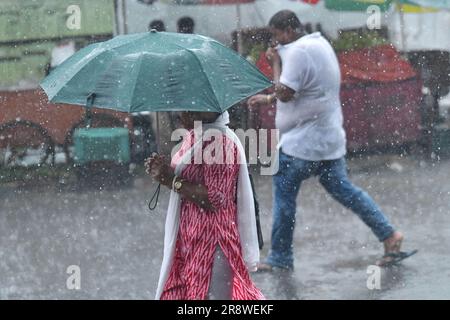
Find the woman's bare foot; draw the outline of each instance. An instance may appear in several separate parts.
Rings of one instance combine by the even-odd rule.
[[[269,264],[265,263],[259,263],[257,267],[256,272],[260,273],[271,272],[273,271],[273,267]]]
[[[294,268],[273,266],[267,263],[263,262],[262,262],[258,264],[257,269],[255,272],[260,273],[281,272],[292,272]]]

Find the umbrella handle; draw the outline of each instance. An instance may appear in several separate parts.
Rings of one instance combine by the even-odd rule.
[[[158,184],[158,186],[155,191],[150,200],[148,204],[148,207],[150,211],[153,211],[156,207],[158,203],[159,196],[161,187],[161,184]]]
[[[96,95],[95,93],[91,93],[87,98],[86,109],[85,120],[86,126],[89,128],[91,126],[92,118],[92,112],[91,110],[93,106]]]
[[[160,131],[160,125],[159,112],[156,112],[156,135],[157,149],[157,153],[160,153],[161,151],[161,143],[160,138],[161,140]]]

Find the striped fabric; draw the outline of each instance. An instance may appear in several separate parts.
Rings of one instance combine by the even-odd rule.
[[[178,234],[174,260],[161,299],[166,300],[201,300],[206,299],[211,279],[215,250],[217,246],[221,248],[227,258],[233,272],[232,300],[255,300],[264,298],[251,279],[242,256],[239,234],[236,222],[236,186],[239,170],[239,165],[237,161],[238,152],[236,146],[223,135],[223,153],[234,154],[235,164],[190,164],[186,166],[182,173],[183,178],[195,183],[203,183],[208,189],[208,196],[210,201],[218,211],[210,212],[202,209],[192,202],[183,199],[181,204],[180,225]],[[173,159],[171,166],[175,166],[185,152],[191,148],[190,142],[194,139],[184,139],[184,143]],[[209,143],[205,142],[203,146],[203,151]]]

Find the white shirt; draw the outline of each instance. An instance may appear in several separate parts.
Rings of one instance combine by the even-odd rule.
[[[293,99],[285,103],[277,101],[276,126],[280,131],[281,138],[279,145],[284,153],[301,159],[313,161],[340,159],[346,152],[346,141],[339,93],[341,80],[340,70],[337,58],[332,47],[326,39],[322,37],[320,33],[315,33],[304,36],[293,42],[277,48],[282,62],[282,71],[280,79],[280,83],[292,89],[296,92]]]

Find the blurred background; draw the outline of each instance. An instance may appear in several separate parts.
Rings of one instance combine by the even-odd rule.
[[[364,253],[375,255],[377,247],[358,223],[344,226],[355,231],[344,236],[339,243],[323,242],[319,235],[321,228],[334,229],[348,212],[334,204],[313,183],[303,206],[305,221],[317,222],[302,224],[300,241],[304,255],[296,258],[311,265],[289,279],[256,279],[269,298],[358,298],[450,297],[442,279],[448,279],[448,256],[441,244],[449,242],[448,218],[450,189],[448,172],[450,165],[450,1],[441,0],[79,0],[1,0],[0,5],[0,298],[151,298],[159,270],[163,220],[167,194],[163,192],[157,215],[147,215],[147,201],[156,186],[144,176],[143,160],[157,150],[155,113],[129,114],[94,108],[88,122],[83,107],[51,104],[39,86],[40,81],[67,58],[90,44],[124,34],[147,32],[152,29],[160,31],[194,33],[214,38],[239,52],[270,78],[273,73],[263,54],[270,44],[270,35],[266,27],[271,16],[283,8],[294,11],[309,33],[320,32],[331,42],[338,56],[342,74],[341,96],[351,172],[356,182],[369,190],[385,209],[412,234],[417,233],[415,245],[429,253],[417,259],[425,268],[411,268],[384,275],[392,290],[378,294],[367,293],[365,286],[365,266],[370,260],[359,261],[357,257]],[[268,105],[252,110],[244,102],[231,109],[232,128],[274,129],[276,105]],[[65,287],[65,268],[70,264],[82,264],[89,280],[84,292],[68,292]],[[263,229],[269,235],[271,204],[270,177],[256,176],[256,186],[261,198]],[[170,113],[161,113],[160,118],[160,152],[169,154],[174,144],[169,142],[172,131],[178,127],[177,117]],[[328,250],[331,267],[317,257],[318,250]],[[86,134],[86,127],[104,129],[100,136]],[[314,214],[321,210],[329,214],[321,219]],[[273,281],[281,282],[277,290],[273,290]]]

